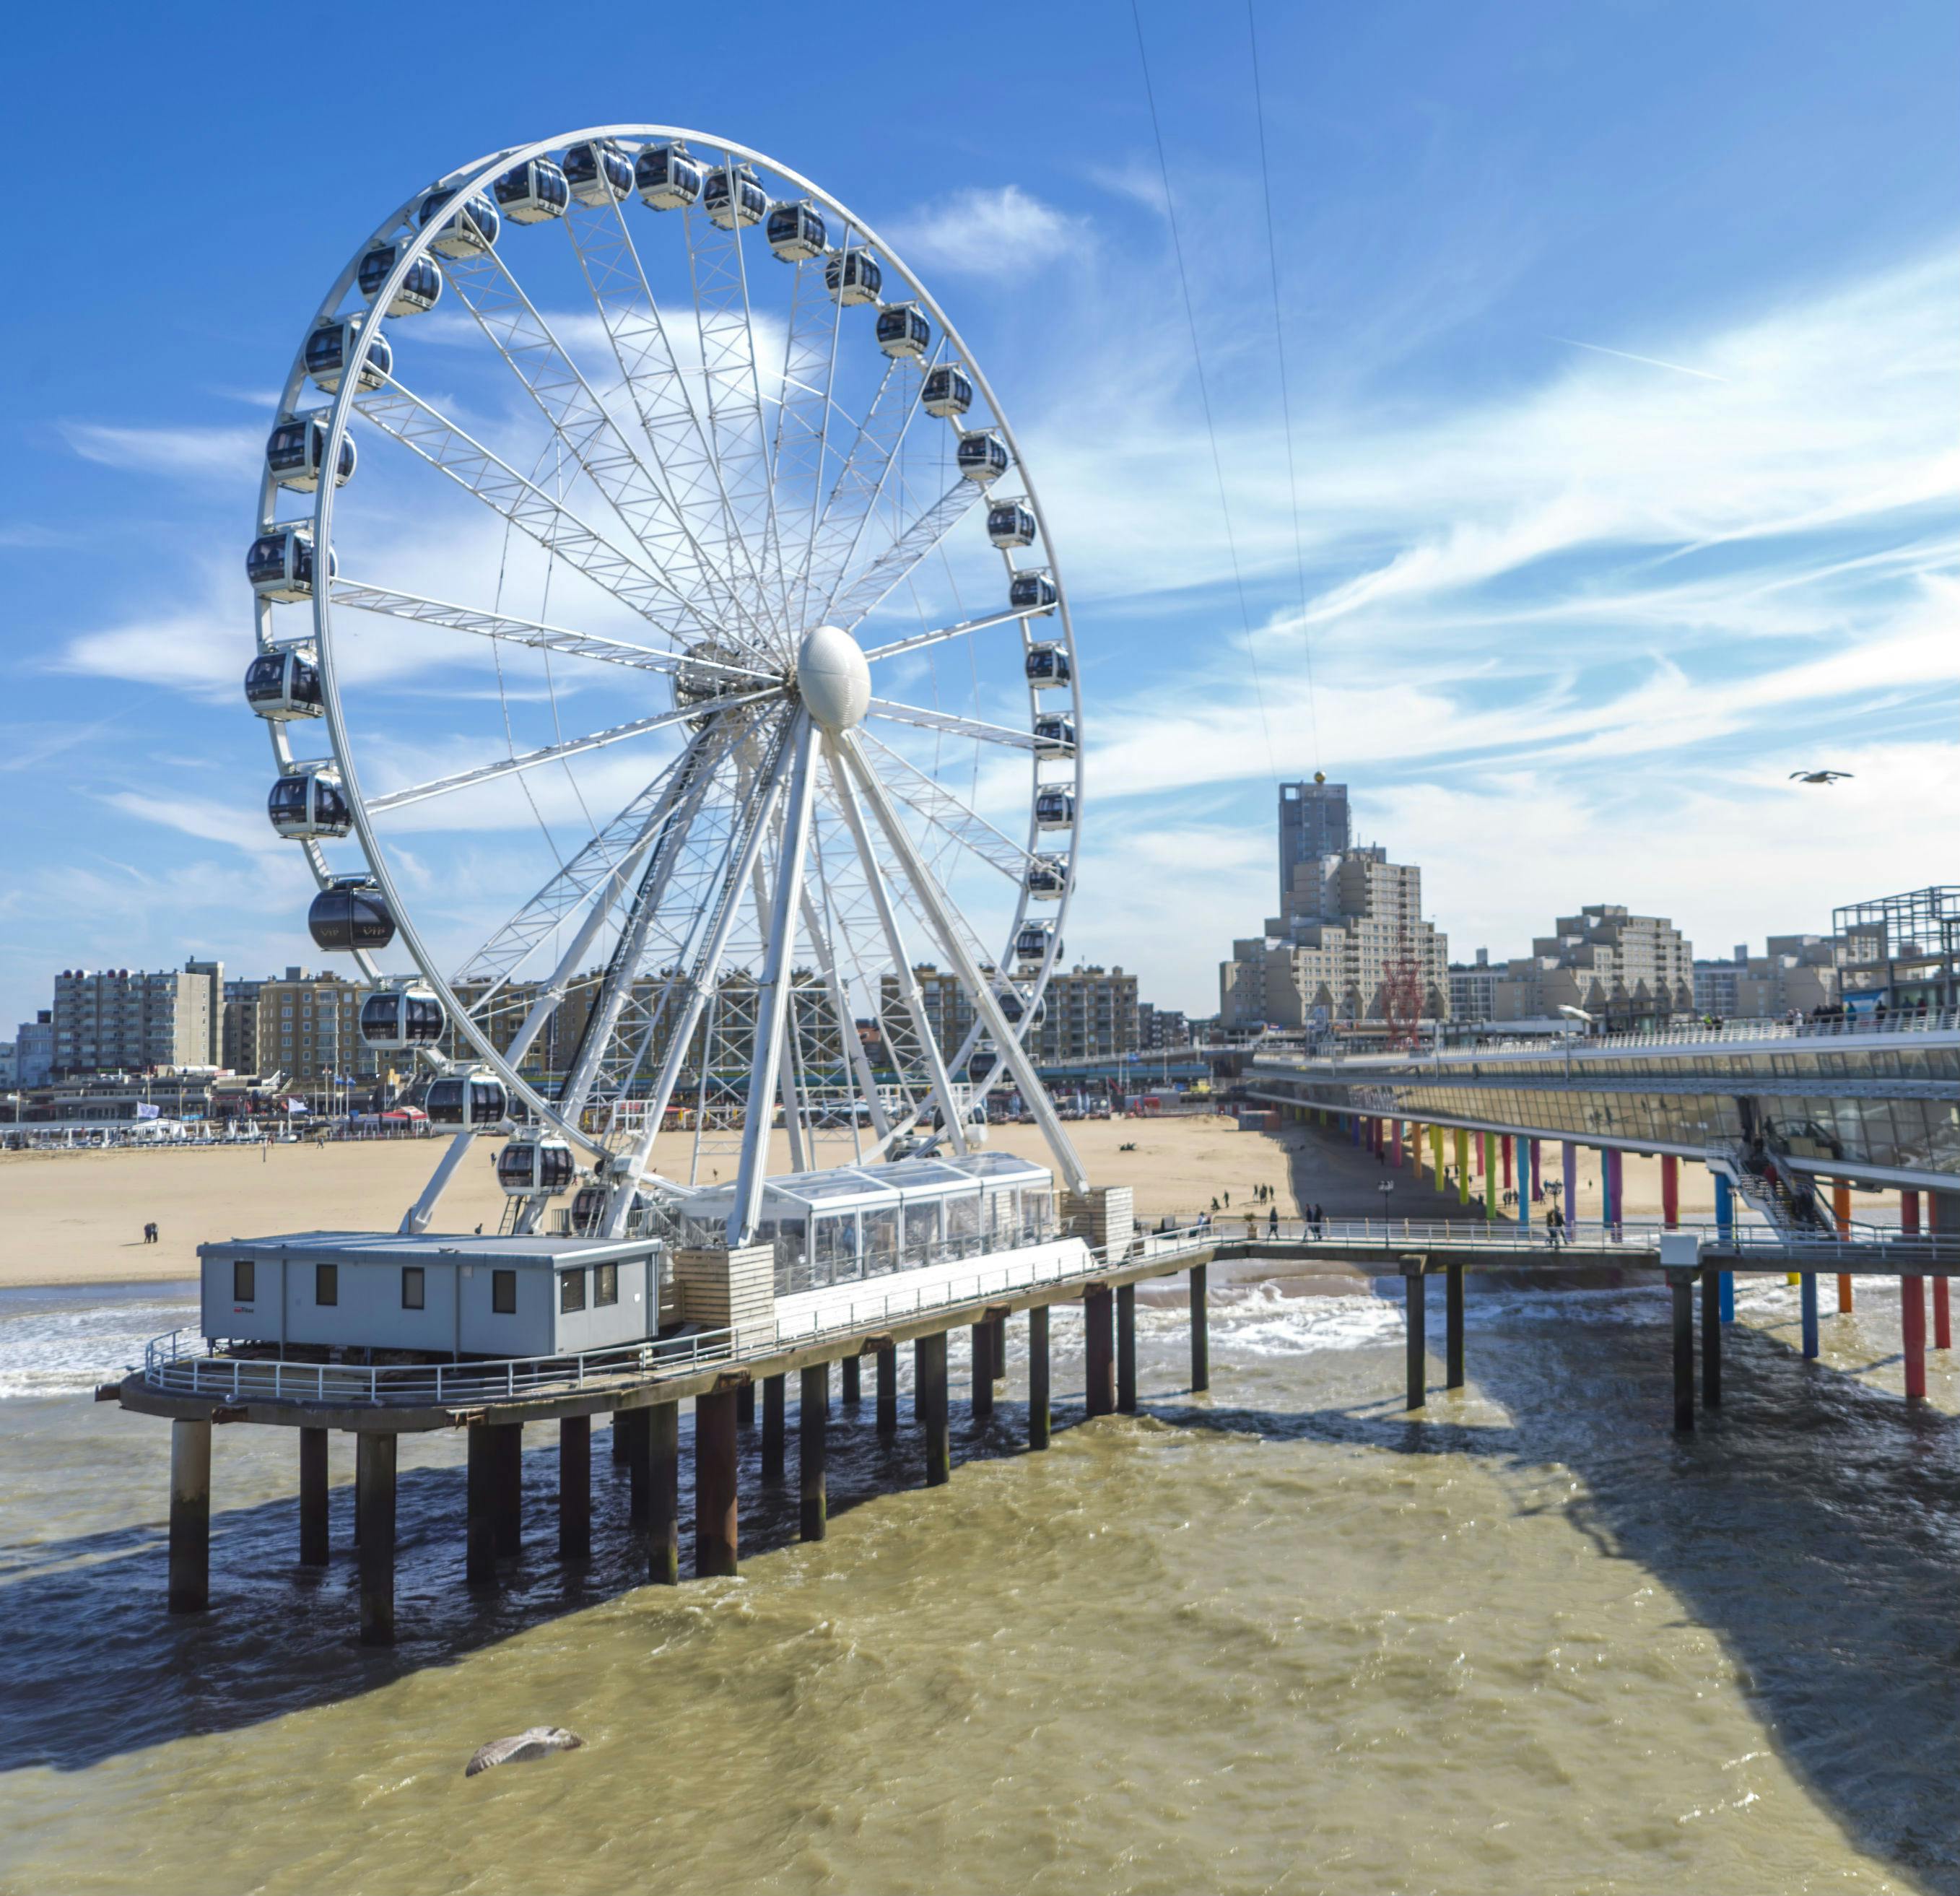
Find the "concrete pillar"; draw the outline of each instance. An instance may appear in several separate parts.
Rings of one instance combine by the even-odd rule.
[[[1199,1264],[1192,1267],[1188,1274],[1191,1343],[1191,1388],[1195,1393],[1209,1390],[1208,1284],[1208,1266]]]
[[[1819,1354],[1818,1318],[1817,1280],[1814,1272],[1801,1273],[1799,1289],[1802,1335],[1802,1353],[1806,1360],[1815,1360]]]
[[[886,1436],[896,1434],[898,1426],[898,1405],[896,1346],[888,1344],[876,1351],[876,1380],[877,1432]]]
[[[205,1611],[208,1605],[211,1437],[212,1424],[208,1420],[175,1420],[172,1424],[169,1528],[168,1611],[173,1614]]]
[[[1465,1387],[1465,1341],[1464,1268],[1460,1264],[1449,1264],[1446,1269],[1446,1389],[1452,1390]]]
[[[1115,1372],[1114,1298],[1109,1287],[1091,1286],[1084,1293],[1087,1372],[1087,1411],[1091,1417],[1113,1412],[1115,1401]]]
[[[300,1564],[323,1567],[329,1560],[329,1433],[325,1428],[302,1427],[299,1430],[300,1497]]]
[[[1672,1311],[1674,1408],[1674,1428],[1676,1433],[1691,1433],[1694,1427],[1694,1373],[1693,1319],[1694,1275],[1688,1271],[1669,1273]]]
[[[998,1312],[991,1318],[991,1338],[990,1347],[989,1362],[994,1382],[998,1384],[1004,1382],[1007,1379],[1007,1320],[1005,1312]]]
[[[1701,1335],[1702,1408],[1711,1411],[1720,1408],[1721,1401],[1721,1360],[1720,1272],[1705,1266],[1701,1274]]]
[[[778,1481],[784,1477],[785,1456],[785,1377],[780,1374],[764,1378],[762,1386],[761,1474],[764,1481]]]
[[[468,1424],[466,1493],[466,1580],[471,1586],[494,1586],[496,1578],[498,1507],[499,1493],[498,1456],[501,1446],[495,1429],[485,1423]]]
[[[1901,1275],[1900,1280],[1902,1325],[1902,1346],[1905,1393],[1908,1399],[1923,1400],[1926,1395],[1926,1311],[1923,1277],[1915,1275]]]
[[[991,1325],[984,1319],[970,1326],[971,1376],[971,1410],[975,1421],[984,1420],[991,1415],[993,1407],[993,1379],[990,1362],[992,1336]]]
[[[806,1367],[800,1373],[799,1430],[800,1538],[807,1542],[825,1539],[827,1527],[827,1436],[829,1369],[828,1363]]]
[[[591,1481],[590,1464],[590,1417],[581,1415],[561,1417],[559,1425],[558,1542],[561,1561],[581,1563],[590,1557]]]
[[[1138,1407],[1136,1338],[1136,1290],[1134,1283],[1118,1287],[1115,1293],[1117,1341],[1116,1364],[1116,1404],[1118,1412],[1134,1414]]]
[[[741,1429],[753,1428],[756,1417],[756,1401],[754,1382],[751,1380],[740,1385],[737,1393],[737,1425]]]
[[[861,1358],[854,1355],[842,1359],[841,1364],[841,1398],[843,1407],[851,1409],[859,1406],[861,1398]]]
[[[499,1556],[515,1556],[521,1552],[522,1523],[523,1429],[520,1423],[496,1426],[497,1456],[496,1548]]]
[[[738,1570],[738,1399],[733,1390],[702,1395],[696,1398],[695,1423],[696,1571],[698,1577],[733,1576]]]
[[[677,1585],[679,1576],[678,1500],[679,1408],[676,1402],[654,1405],[646,1411],[651,1478],[649,1500],[649,1580],[655,1585]]]
[[[945,1485],[950,1479],[950,1432],[948,1418],[947,1335],[943,1331],[916,1340],[915,1345],[915,1408],[924,1431],[927,1486]]]
[[[612,1439],[610,1452],[611,1458],[615,1463],[623,1464],[628,1459],[628,1443],[617,1427],[619,1416],[616,1411],[613,1419],[613,1426],[610,1431]]]
[[[1663,1226],[1668,1229],[1678,1228],[1679,1223],[1679,1191],[1678,1159],[1674,1155],[1665,1154],[1660,1158],[1662,1210]]]
[[[1041,1304],[1029,1310],[1029,1446],[1031,1449],[1045,1449],[1049,1445],[1051,1430],[1050,1395],[1049,1307]]]
[[[394,1592],[397,1437],[393,1432],[357,1431],[356,1508],[360,1525],[358,1570],[360,1602],[360,1643],[368,1646],[392,1646],[395,1637]]]
[[[1421,1260],[1413,1260],[1403,1262],[1406,1301],[1406,1408],[1412,1411],[1426,1406],[1427,1352],[1426,1344],[1426,1275]]]

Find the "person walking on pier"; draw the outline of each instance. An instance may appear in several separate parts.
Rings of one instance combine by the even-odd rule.
[[[1279,1227],[1279,1220],[1276,1204],[1269,1209],[1268,1223],[1268,1233],[1269,1239],[1278,1239]]]
[[[1561,1247],[1565,1223],[1563,1214],[1555,1204],[1545,1217],[1545,1224],[1548,1245],[1555,1251]]]

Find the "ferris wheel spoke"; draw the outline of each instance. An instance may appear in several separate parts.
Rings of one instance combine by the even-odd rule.
[[[829,603],[825,620],[849,631],[873,610],[934,551],[956,523],[985,498],[980,485],[962,477],[897,533],[891,545],[856,577],[842,582]]]
[[[981,816],[943,784],[901,755],[867,734],[860,743],[885,769],[886,786],[892,794],[959,845],[1020,886],[1034,857],[1032,852]]]
[[[896,656],[972,634],[1002,624],[1023,622],[1052,610],[1052,607],[1033,607],[1010,609],[983,616],[905,638],[866,651],[864,656],[867,662]]]
[[[831,879],[826,873],[819,832],[813,822],[810,843],[816,886],[823,900],[821,915],[807,881],[800,895],[804,930],[827,991],[839,1034],[848,1094],[854,1083],[855,1093],[847,1099],[854,1148],[858,1144],[858,1099],[865,1102],[874,1135],[881,1147],[889,1137],[890,1125],[863,1042],[858,1032],[832,943],[840,934],[838,920],[832,911]]]
[[[355,406],[368,420],[469,492],[546,550],[584,574],[676,642],[686,643],[715,630],[712,622],[677,598],[664,581],[565,505],[476,441],[431,404],[390,377],[381,390],[356,396]]]
[[[873,698],[869,701],[868,714],[928,729],[941,730],[1009,748],[1033,752],[1037,741],[1031,733],[889,700]]]
[[[786,555],[786,612],[793,634],[807,628],[800,622],[822,502],[844,305],[828,294],[823,284],[824,259],[797,260],[772,458],[772,484],[778,496],[778,531],[785,518],[795,524]],[[847,227],[841,241],[848,247],[852,233]]]
[[[332,596],[335,604],[379,613],[413,622],[670,676],[684,670],[759,684],[772,682],[775,675],[732,663],[717,661],[450,603],[343,577],[332,582]]]

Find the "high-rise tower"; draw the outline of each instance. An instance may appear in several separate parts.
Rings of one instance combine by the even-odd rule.
[[[1344,784],[1332,784],[1318,772],[1312,781],[1286,783],[1279,785],[1279,885],[1281,914],[1292,913],[1294,870],[1300,864],[1346,851],[1351,845],[1348,787]]]

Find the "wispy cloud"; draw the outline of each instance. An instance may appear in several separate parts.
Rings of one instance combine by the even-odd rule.
[[[994,189],[966,189],[897,219],[889,232],[897,250],[909,262],[929,269],[959,273],[989,272],[1010,265],[1022,268],[1038,266],[1083,248],[1090,240],[1087,220],[1061,212],[1013,183]]]
[[[61,433],[75,452],[89,460],[130,471],[219,478],[256,476],[264,450],[266,431],[262,427],[141,428],[71,422],[62,424]]]
[[[1728,378],[1655,357],[1628,352],[1596,343],[1561,336],[1554,336],[1551,339],[1562,345],[1712,381],[1723,382]]]

